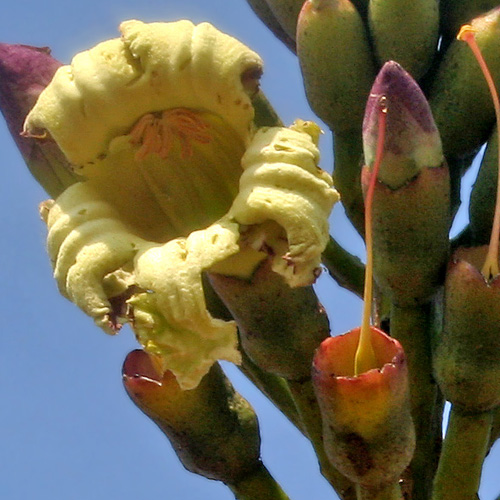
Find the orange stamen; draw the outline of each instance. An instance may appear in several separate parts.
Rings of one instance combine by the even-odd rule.
[[[377,367],[377,362],[371,341],[371,329],[370,322],[373,298],[373,240],[372,233],[373,219],[372,217],[374,193],[378,175],[384,151],[387,111],[386,96],[380,96],[379,100],[378,119],[378,133],[375,159],[370,178],[365,201],[365,229],[366,257],[363,315],[359,341],[355,357],[354,370],[355,376]]]
[[[500,105],[497,91],[493,79],[475,38],[475,29],[469,25],[463,25],[457,36],[458,40],[465,41],[469,46],[479,64],[489,88],[495,110],[499,143],[500,145],[500,129],[498,125],[500,122]],[[498,255],[499,251],[500,229],[500,177],[497,173],[497,182],[496,205],[492,229],[488,251],[485,262],[481,271],[484,277],[488,280],[499,274]],[[499,159],[498,172],[500,172],[500,154]]]
[[[171,151],[174,145],[174,137],[179,141],[182,158],[189,158],[193,153],[193,141],[203,144],[209,143],[212,139],[210,132],[210,125],[204,121],[198,112],[184,108],[177,108],[163,111],[160,116],[150,113],[141,117],[130,132],[130,144],[141,145],[135,155],[136,161],[140,161],[152,153],[156,153],[160,158],[165,159]]]

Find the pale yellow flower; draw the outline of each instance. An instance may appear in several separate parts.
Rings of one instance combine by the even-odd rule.
[[[194,388],[216,360],[240,361],[235,323],[213,318],[207,310],[202,282],[203,271],[211,270],[238,276],[249,276],[260,261],[271,255],[274,270],[286,278],[291,287],[312,284],[318,273],[320,257],[328,239],[328,215],[338,197],[330,176],[318,168],[318,127],[308,122],[298,122],[289,128],[264,128],[254,131],[252,97],[256,91],[263,66],[258,55],[236,40],[205,23],[195,26],[190,21],[145,24],[135,20],[121,24],[122,38],[105,42],[75,57],[71,65],[60,68],[26,120],[25,131],[31,135],[53,137],[83,180],[69,187],[54,203],[44,204],[43,211],[48,227],[48,249],[60,291],[88,314],[108,333],[116,332],[121,322],[129,321],[144,349],[158,358],[160,368],[172,370],[183,388]]]

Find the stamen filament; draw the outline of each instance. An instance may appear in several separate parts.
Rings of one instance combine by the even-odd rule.
[[[500,146],[500,104],[496,87],[490,72],[475,38],[475,31],[473,27],[469,25],[465,25],[461,27],[456,39],[466,42],[472,51],[479,64],[489,88],[494,106],[497,126],[498,142]],[[481,271],[487,281],[499,274],[499,266],[498,261],[500,233],[500,174],[500,155],[498,155],[497,189],[495,211],[488,251],[485,261]]]
[[[137,161],[141,161],[151,153],[156,153],[162,160],[167,157],[174,145],[173,137],[177,137],[180,145],[181,158],[189,158],[193,153],[193,141],[203,144],[208,144],[212,139],[209,124],[204,121],[199,112],[185,108],[174,108],[163,112],[159,115],[148,113],[138,120],[129,134],[131,144],[135,144],[140,146],[135,156]]]
[[[371,174],[365,201],[365,227],[366,259],[364,293],[364,301],[362,322],[359,341],[355,356],[354,371],[356,376],[369,370],[377,367],[377,362],[371,341],[371,329],[370,322],[373,298],[373,243],[372,230],[373,220],[372,216],[373,208],[374,191],[384,151],[384,147],[386,127],[387,111],[386,96],[380,96],[378,114],[378,133],[375,159]]]

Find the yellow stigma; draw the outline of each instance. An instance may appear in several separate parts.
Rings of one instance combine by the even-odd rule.
[[[458,34],[456,38],[461,41],[465,41],[467,42],[470,37],[474,37],[476,30],[470,25],[466,24],[461,27]]]
[[[174,145],[174,137],[180,142],[181,158],[189,158],[193,154],[192,140],[206,145],[211,142],[210,125],[203,120],[198,112],[185,108],[176,108],[164,111],[160,114],[148,113],[139,119],[130,132],[130,144],[141,145],[135,156],[136,161],[140,161],[150,154],[155,153],[163,159],[167,157]]]
[[[371,340],[371,330],[370,321],[373,298],[373,239],[372,235],[373,217],[372,218],[373,206],[374,192],[378,174],[383,155],[385,138],[387,111],[387,100],[385,96],[380,96],[378,112],[378,133],[375,159],[370,178],[365,201],[365,232],[367,263],[366,261],[365,274],[364,301],[362,324],[360,331],[359,341],[355,356],[354,365],[354,372],[355,376],[374,368],[378,366]]]

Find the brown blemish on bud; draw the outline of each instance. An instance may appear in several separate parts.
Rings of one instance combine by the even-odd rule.
[[[347,457],[359,477],[365,476],[374,466],[370,451],[370,448],[365,440],[362,436],[356,433],[348,433],[339,436],[339,440],[345,442],[348,450]]]

